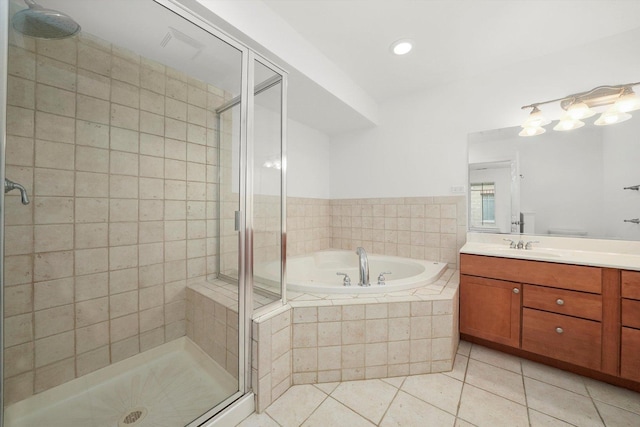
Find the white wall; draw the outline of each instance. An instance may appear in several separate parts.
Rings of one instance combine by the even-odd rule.
[[[330,193],[330,139],[328,135],[293,120],[289,119],[288,124],[287,149],[287,197],[330,198]]]
[[[467,136],[470,132],[519,125],[526,117],[527,113],[520,110],[520,106],[545,100],[557,98],[605,84],[617,84],[637,81],[640,67],[640,56],[631,53],[640,51],[640,30],[635,30],[578,48],[546,56],[534,61],[523,62],[495,72],[409,96],[394,99],[380,106],[380,125],[373,129],[349,133],[332,138],[331,153],[331,198],[426,196],[449,195],[451,186],[467,184]]]

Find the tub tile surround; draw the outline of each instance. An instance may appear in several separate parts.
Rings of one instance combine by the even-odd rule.
[[[451,370],[458,341],[457,327],[459,273],[448,269],[436,283],[421,288],[385,294],[351,295],[319,295],[292,293],[288,304],[253,320],[253,389],[257,397],[256,411],[261,412],[293,385],[312,383],[316,384],[359,379],[384,378],[447,371]]]
[[[464,196],[439,196],[434,197],[339,199],[287,198],[287,256],[294,256],[332,248],[337,249],[354,250],[359,246],[372,253],[443,262],[447,262],[450,268],[458,268],[458,252],[466,240],[466,200]]]
[[[359,246],[372,253],[443,262],[448,263],[449,267],[455,269],[458,264],[458,252],[466,240],[466,196],[442,196],[433,197],[381,198],[353,199],[334,199],[330,200],[332,217],[331,225],[332,233],[332,248],[352,250]]]
[[[76,38],[57,41],[45,41],[22,38],[9,41],[6,176],[24,185],[32,199],[31,204],[22,206],[15,192],[6,195],[5,284],[6,295],[5,384],[7,405],[186,334],[186,279],[217,272],[217,152],[215,107],[223,103],[226,95],[214,87],[85,33]]]

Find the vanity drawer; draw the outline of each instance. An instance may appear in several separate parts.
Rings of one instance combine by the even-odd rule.
[[[602,321],[602,296],[593,294],[531,285],[524,285],[523,294],[523,305],[526,307],[534,308],[546,311],[589,319],[598,321]]]
[[[628,326],[634,328],[640,329],[640,301],[631,300],[627,299],[622,299],[622,326]],[[640,354],[638,357],[640,358]]]
[[[623,298],[628,298],[633,299],[640,300],[640,272],[630,271],[621,271],[621,294]]]
[[[524,307],[523,312],[522,349],[577,365],[597,370],[601,369],[601,356],[602,346],[601,323],[589,320],[580,319],[559,314],[545,312]]]
[[[516,259],[466,254],[461,254],[461,274],[485,277],[515,282],[526,283],[600,294],[602,290],[602,272],[601,268]]]

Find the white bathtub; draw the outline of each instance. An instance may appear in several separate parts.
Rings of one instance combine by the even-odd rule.
[[[331,294],[332,293],[386,293],[420,287],[435,282],[447,268],[447,264],[438,262],[411,259],[384,255],[368,254],[370,282],[372,286],[366,287],[358,286],[359,277],[358,264],[358,257],[354,251],[328,250],[302,256],[291,257],[287,258],[287,289],[298,292]],[[255,275],[278,282],[279,272],[279,264],[273,263],[267,263],[256,267]],[[352,285],[348,287],[343,286],[343,276],[336,275],[337,272],[347,273],[351,279]],[[378,284],[378,275],[383,272],[392,272],[385,275],[386,283],[383,287]]]

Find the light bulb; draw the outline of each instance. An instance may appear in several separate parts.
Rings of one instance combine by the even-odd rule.
[[[593,110],[588,107],[588,105],[583,102],[579,102],[571,105],[567,110],[568,116],[575,120],[579,120],[585,118],[591,117],[596,114]]]
[[[543,116],[541,112],[536,105],[532,111],[525,121],[525,122],[520,126],[524,128],[531,127],[539,127],[544,126],[550,123],[550,120],[548,120]]]
[[[542,127],[538,126],[531,126],[527,127],[524,127],[520,133],[517,135],[526,137],[539,135],[545,133],[546,131],[547,130]]]
[[[623,113],[626,113],[640,109],[640,98],[632,91],[634,90],[629,89],[615,102],[615,106],[617,110]]]
[[[617,105],[615,105],[603,113],[601,115],[594,123],[595,125],[602,126],[620,123],[630,119],[632,115],[618,110]]]
[[[408,53],[412,50],[413,46],[413,42],[411,40],[407,39],[403,39],[397,41],[392,44],[390,48],[392,52],[396,55],[404,55]]]
[[[579,120],[574,119],[567,115],[565,115],[556,125],[553,129],[557,131],[567,131],[577,129],[585,125],[585,123]]]

